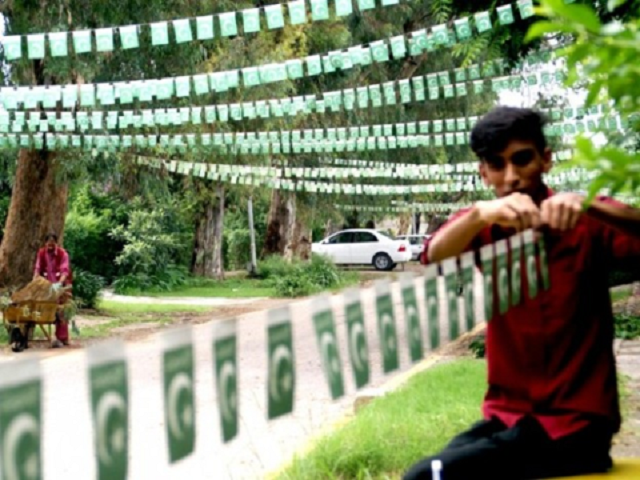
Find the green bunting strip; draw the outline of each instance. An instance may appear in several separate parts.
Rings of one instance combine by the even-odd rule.
[[[480,256],[482,268],[483,280],[484,311],[485,319],[487,322],[493,319],[495,308],[495,285],[494,278],[496,269],[495,268],[495,262],[494,245],[485,245],[480,250]]]
[[[292,2],[206,16],[185,18],[148,24],[130,25],[81,31],[46,33],[52,57],[68,55],[67,42],[71,38],[75,54],[83,54],[91,52],[108,52],[114,50],[114,37],[118,36],[120,49],[140,48],[138,34],[147,28],[150,33],[152,46],[161,46],[214,39],[216,31],[222,37],[236,36],[241,34],[238,26],[242,25],[242,34],[251,34],[261,32],[265,25],[269,30],[285,28],[283,10],[288,10],[288,17],[290,25],[298,25],[307,21],[307,7],[304,1],[290,1]],[[22,59],[22,40],[27,41],[27,59],[40,59],[45,57],[45,34],[31,34],[22,36],[14,35],[2,39],[6,60],[14,61]],[[326,21],[331,17],[327,0],[311,0],[311,21]],[[337,17],[350,15],[353,11],[353,0],[334,0],[331,9]],[[394,2],[382,2],[381,7],[399,4],[399,0]],[[172,31],[170,36],[169,25]]]
[[[400,278],[400,282],[405,323],[405,328],[409,353],[411,362],[415,363],[421,360],[424,356],[424,352],[425,348],[423,340],[422,322],[416,292],[415,278],[413,274],[403,274]]]
[[[180,107],[180,112],[192,110],[196,112],[183,118],[181,113],[180,124],[187,123],[192,116],[192,123],[199,119],[208,123],[221,120],[226,121],[219,111],[226,109],[231,119],[280,117],[301,114],[321,113],[368,108],[376,108],[429,101],[437,101],[448,96],[445,90],[455,85],[456,97],[466,96],[469,92],[477,94],[491,89],[496,92],[519,91],[526,85],[549,84],[563,81],[564,73],[558,70],[553,76],[549,73],[524,73],[495,77],[497,70],[500,75],[506,68],[502,60],[486,61],[482,67],[478,65],[414,77],[408,79],[355,87],[309,95],[261,100],[236,104],[222,104],[186,107]],[[0,102],[7,110],[34,109],[41,107],[45,111],[59,108],[76,109],[80,107],[111,106],[119,103],[122,108],[132,108],[135,102],[151,102],[155,100],[167,100],[173,98],[196,97],[229,90],[226,86],[221,90],[221,78],[231,85],[238,86],[239,78],[237,71],[231,71],[153,80],[94,84],[76,85],[60,85],[29,87],[0,87]],[[138,125],[138,117],[147,127],[159,111],[169,115],[172,110],[154,109],[150,110],[124,111],[119,116],[115,111],[118,126],[130,116],[130,125]],[[588,109],[549,109],[553,120],[583,116],[587,113],[598,113],[601,107],[597,106]],[[259,85],[255,82],[247,83],[248,76],[244,73],[245,87]],[[232,108],[240,110],[235,114],[230,114]]]
[[[460,334],[459,308],[458,295],[458,287],[459,283],[458,272],[457,258],[450,258],[442,262],[442,267],[444,276],[446,296],[448,326],[449,330],[448,335],[449,340],[457,338]]]
[[[241,86],[245,88],[325,74],[360,66],[365,67],[372,63],[386,61],[386,56],[376,56],[375,52],[388,50],[386,42],[397,45],[399,37],[405,41],[405,37],[400,36],[374,42],[370,46],[359,45],[342,50],[274,63],[226,71],[167,78],[96,84],[85,84],[80,86],[80,92],[73,101],[73,92],[78,90],[78,85],[56,85],[48,87],[5,87],[0,90],[0,102],[8,110],[16,110],[22,105],[42,104],[42,108],[57,109],[62,90],[67,92],[62,105],[66,108],[75,108],[78,101],[80,107],[93,107],[98,103],[111,106],[117,99],[122,106],[135,102],[148,102],[223,93]],[[566,74],[562,71],[503,76],[506,70],[506,63],[502,58],[463,68],[455,69],[453,81],[450,72],[445,71],[405,80],[386,82],[380,85],[345,90],[347,99],[344,104],[345,109],[352,109],[357,102],[359,109],[370,102],[375,107],[382,106],[384,97],[386,105],[397,105],[397,93],[392,93],[398,88],[401,103],[410,103],[412,89],[417,101],[431,100],[466,96],[472,85],[474,93],[483,93],[487,87],[485,79],[491,79],[490,88],[497,92],[510,89],[518,90],[525,85],[534,85],[564,80]],[[321,106],[337,112],[341,108],[327,92],[326,104]],[[133,29],[122,37],[128,39],[130,47],[137,41],[137,30]],[[420,55],[430,49],[425,45],[409,51],[409,56]],[[157,41],[162,41],[163,33],[157,32]],[[406,35],[417,35],[425,30]],[[452,38],[448,46],[455,45]],[[276,108],[275,116],[281,116]],[[40,48],[34,43],[33,49]],[[546,52],[550,58],[554,54]],[[97,96],[98,89],[103,93]]]
[[[94,440],[96,454],[98,478],[104,480],[119,478],[127,478],[128,474],[130,409],[129,392],[129,378],[125,347],[124,343],[118,340],[100,343],[87,351],[90,400],[94,432],[96,432]]]

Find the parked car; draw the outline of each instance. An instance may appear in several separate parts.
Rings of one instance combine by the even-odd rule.
[[[401,240],[405,240],[409,242],[412,255],[412,260],[419,260],[420,256],[424,249],[424,243],[432,235],[404,235],[396,237]]]
[[[312,253],[328,256],[334,263],[342,265],[373,265],[377,270],[386,271],[392,270],[400,263],[405,263],[410,261],[412,257],[409,241],[395,239],[382,232],[371,229],[348,229],[336,233],[312,245]]]

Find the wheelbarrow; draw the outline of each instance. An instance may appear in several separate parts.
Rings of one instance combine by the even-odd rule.
[[[2,310],[3,318],[3,323],[9,335],[9,342],[14,352],[21,352],[25,349],[29,348],[28,344],[33,338],[34,331],[39,328],[50,343],[52,340],[52,325],[54,325],[58,317],[60,311],[64,310],[64,305],[57,302],[25,301],[26,302],[13,303],[7,306]]]

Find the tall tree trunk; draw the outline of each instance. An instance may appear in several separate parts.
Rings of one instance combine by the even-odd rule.
[[[23,149],[19,151],[15,180],[2,243],[0,247],[0,285],[8,287],[20,286],[29,282],[33,276],[33,271],[37,250],[43,244],[44,236],[48,233],[55,233],[62,245],[68,196],[68,185],[57,182],[55,154],[51,152]]]
[[[295,193],[282,192],[275,189],[272,194],[271,204],[267,221],[267,233],[263,250],[263,256],[270,255],[280,255],[289,260],[296,258],[309,258],[311,250],[311,232],[304,222],[299,221],[298,217]]]
[[[405,235],[410,233],[412,216],[411,214],[401,214],[399,220],[399,230],[398,235]]]
[[[221,183],[216,185],[212,192],[204,182],[195,179],[195,187],[199,194],[200,201],[195,220],[195,235],[191,266],[191,272],[195,275],[222,280],[224,279],[224,267],[222,253],[224,210],[224,187]]]

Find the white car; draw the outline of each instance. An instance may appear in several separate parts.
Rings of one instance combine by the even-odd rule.
[[[405,240],[409,242],[412,253],[412,260],[419,260],[420,256],[424,250],[424,244],[427,239],[431,237],[431,235],[403,235],[397,237],[398,239]]]
[[[410,261],[412,257],[409,242],[395,239],[379,231],[371,229],[348,229],[336,233],[312,245],[312,253],[328,256],[334,263],[344,265],[372,265],[378,270],[388,271],[394,269],[398,263],[405,263]]]

